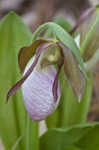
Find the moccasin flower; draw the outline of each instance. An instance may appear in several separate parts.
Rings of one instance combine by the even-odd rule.
[[[51,39],[39,39],[34,42],[29,46],[21,49],[19,53],[18,59],[19,67],[22,72],[24,72],[24,74],[23,78],[16,83],[9,91],[7,97],[7,102],[9,98],[12,95],[22,86],[22,91],[23,95],[24,103],[28,112],[33,120],[39,121],[44,119],[54,111],[57,107],[58,106],[61,94],[60,85],[58,79],[59,74],[63,65],[64,69],[64,72],[74,92],[74,93],[78,100],[80,100],[83,94],[85,83],[84,77],[82,72],[80,70],[79,65],[76,60],[75,56],[73,54],[68,48],[58,41],[54,41]]]

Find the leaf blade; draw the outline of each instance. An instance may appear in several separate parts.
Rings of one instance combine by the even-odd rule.
[[[0,101],[0,122],[1,120],[2,124],[0,124],[0,134],[2,138],[3,142],[4,145],[7,150],[10,150],[13,145],[14,145],[15,141],[17,141],[18,137],[24,133],[25,125],[25,117],[25,113],[24,104],[23,104],[21,91],[18,92],[17,95],[14,96],[10,99],[17,99],[19,100],[14,102],[13,100],[7,105],[5,101],[7,92],[11,85],[15,83],[17,79],[21,76],[19,72],[17,61],[17,57],[19,49],[29,44],[32,40],[32,35],[28,29],[23,23],[20,18],[15,13],[11,12],[0,21],[0,66],[1,70],[0,75]],[[22,138],[21,145],[18,145],[16,149],[18,150],[22,148],[23,150],[24,146],[24,141]],[[18,110],[21,110],[20,115],[18,111]],[[9,120],[10,118],[10,122]]]
[[[98,136],[99,132],[99,123],[85,123],[85,124],[73,126],[73,127],[65,129],[61,128],[57,128],[48,130],[42,137],[41,135],[40,142],[41,149],[40,150],[46,149],[49,150],[53,150],[57,149],[58,150],[62,150],[64,147],[69,146],[74,146],[78,148],[79,149],[89,150],[93,150],[95,146],[95,149],[98,150],[99,148]],[[90,145],[90,141],[91,139],[91,143]],[[95,130],[95,134],[94,132]],[[96,132],[97,130],[97,134]],[[93,135],[93,139],[92,137]]]

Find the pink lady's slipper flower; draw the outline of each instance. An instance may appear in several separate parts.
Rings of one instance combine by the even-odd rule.
[[[83,78],[82,72],[80,71],[78,63],[76,61],[75,57],[70,50],[61,43],[60,42],[56,42],[56,43],[49,39],[49,40],[45,39],[42,39],[38,40],[33,43],[28,47],[23,48],[19,53],[18,62],[19,62],[19,66],[21,70],[24,74],[23,78],[14,85],[9,91],[7,97],[7,101],[11,95],[13,95],[22,85],[22,91],[23,95],[24,103],[28,112],[33,120],[39,121],[44,119],[54,111],[57,107],[59,103],[61,93],[60,89],[60,85],[58,79],[59,74],[61,70],[62,66],[64,66],[64,71],[70,83],[76,97],[79,99],[82,97],[84,87],[84,83],[82,79],[80,78]],[[76,84],[76,89],[74,85],[74,84]],[[72,62],[71,60],[72,57]],[[57,70],[56,68],[57,65]]]

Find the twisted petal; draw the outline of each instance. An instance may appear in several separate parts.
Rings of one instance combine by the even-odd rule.
[[[24,82],[29,76],[34,69],[34,68],[36,65],[40,56],[41,52],[45,49],[51,44],[48,43],[46,44],[40,45],[37,49],[35,60],[34,60],[32,65],[29,67],[23,78],[16,83],[8,92],[7,97],[7,103],[8,101],[8,100],[10,97],[11,96],[16,93],[16,92],[21,86]]]
[[[58,70],[55,77],[53,84],[52,93],[53,91],[54,100],[56,103],[58,96],[57,90],[58,88],[58,80],[59,74],[63,65],[63,60],[58,66]]]
[[[36,51],[37,48],[41,45],[52,41],[49,39],[39,39],[35,41],[33,43],[27,47],[22,48],[19,53],[18,57],[18,61],[19,67],[22,73],[23,71],[24,73],[24,70],[29,60],[35,55]]]

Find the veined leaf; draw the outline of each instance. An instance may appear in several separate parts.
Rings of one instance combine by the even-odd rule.
[[[10,150],[20,136],[24,136],[22,135],[25,134],[25,117],[25,112],[24,105],[22,99],[21,91],[20,91],[15,95],[12,97],[8,104],[6,104],[6,95],[8,91],[11,87],[21,76],[19,72],[19,70],[17,60],[18,53],[20,48],[24,47],[28,45],[32,42],[32,34],[17,15],[15,13],[11,12],[0,21],[0,135],[2,139],[5,149]],[[25,149],[25,144],[23,139],[22,138],[21,144],[18,145],[16,149],[16,150],[20,150]]]
[[[58,17],[53,21],[56,23],[61,26],[64,30],[70,33],[70,32],[72,29],[73,28],[71,24],[66,20],[62,17]],[[76,32],[75,31],[72,35],[72,37],[76,37],[78,33]]]
[[[67,146],[61,150],[82,150],[77,147],[72,145],[73,146]]]
[[[64,150],[65,147],[69,147],[73,148],[73,146],[78,148],[76,149],[79,150],[99,150],[99,123],[85,123],[85,124],[73,126],[73,127],[65,129],[61,128],[57,128],[48,130],[42,137],[41,135],[40,142],[40,150],[45,150],[43,149],[52,150]],[[71,149],[69,150],[73,150],[75,149]]]
[[[62,27],[67,31],[69,32],[72,28],[72,25],[62,17],[58,17],[53,21]]]
[[[62,27],[66,32],[70,32],[72,29],[72,25],[66,20],[62,17],[55,17],[57,18],[52,21],[54,22]],[[52,31],[49,27],[45,33],[44,32],[44,37],[50,37],[52,35],[53,37]],[[76,32],[75,31],[72,35],[72,37],[76,37],[78,33]]]

